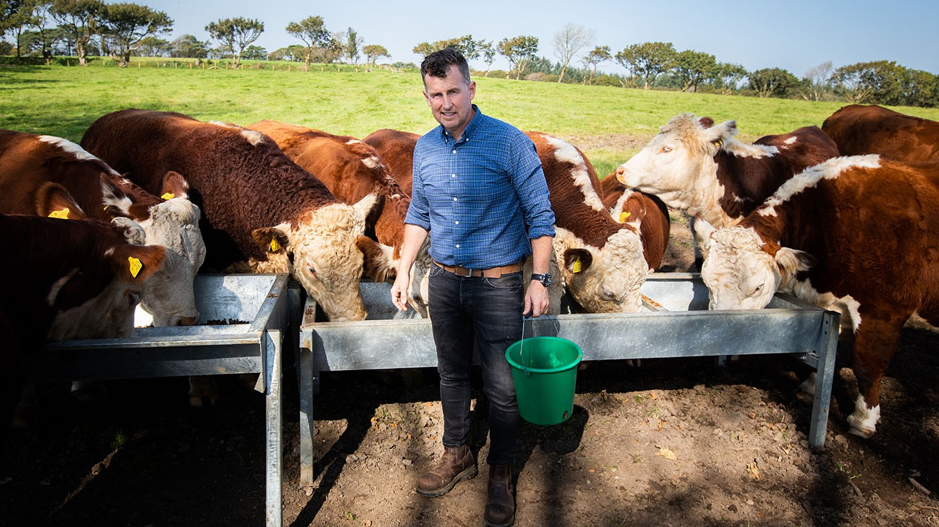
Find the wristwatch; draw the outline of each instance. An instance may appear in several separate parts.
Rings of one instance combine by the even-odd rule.
[[[539,274],[536,273],[531,275],[531,280],[540,282],[546,289],[552,282],[552,278],[549,273]]]

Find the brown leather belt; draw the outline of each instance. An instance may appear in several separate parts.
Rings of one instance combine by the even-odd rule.
[[[461,266],[450,266],[444,265],[438,262],[434,261],[435,264],[445,270],[463,277],[475,277],[498,278],[505,274],[520,272],[523,264],[519,263],[485,269],[472,269]]]

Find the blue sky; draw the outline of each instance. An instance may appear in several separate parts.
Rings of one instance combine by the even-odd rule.
[[[939,73],[939,54],[936,22],[939,18],[939,2],[898,0],[888,3],[865,0],[842,1],[812,0],[729,2],[671,0],[667,3],[653,0],[581,1],[542,0],[538,2],[502,0],[479,0],[464,2],[375,1],[371,0],[318,2],[285,0],[136,0],[140,3],[165,12],[176,22],[168,40],[187,32],[207,41],[206,23],[220,19],[239,16],[258,19],[265,23],[265,31],[255,43],[270,51],[299,42],[284,31],[287,24],[314,15],[322,16],[329,31],[343,31],[352,26],[366,44],[385,45],[394,61],[419,63],[420,58],[411,51],[416,44],[466,35],[495,42],[507,37],[531,35],[539,38],[539,55],[554,60],[553,35],[568,21],[595,31],[595,45],[609,45],[614,54],[630,44],[653,41],[672,42],[677,50],[692,49],[714,54],[718,61],[741,64],[750,71],[768,67],[781,67],[801,78],[808,69],[830,60],[835,67],[874,60],[892,60],[906,67]],[[601,70],[623,73],[623,69],[613,61],[600,65]],[[508,63],[500,56],[492,67],[507,69]]]

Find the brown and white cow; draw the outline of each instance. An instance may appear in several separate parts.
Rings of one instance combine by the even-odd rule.
[[[190,186],[190,196],[203,212],[201,227],[207,248],[206,265],[219,271],[241,267],[255,272],[291,273],[320,305],[331,320],[361,320],[367,316],[358,283],[363,271],[363,255],[355,244],[364,233],[366,212],[374,205],[374,198],[352,206],[341,202],[315,177],[302,169],[281,151],[274,142],[259,132],[220,122],[202,122],[180,113],[128,109],[105,115],[94,122],[84,134],[82,146],[150,192],[157,192],[167,174],[174,172],[184,175]]]
[[[0,260],[0,356],[3,384],[0,405],[0,430],[5,429],[22,391],[24,379],[24,357],[38,349],[47,340],[129,337],[133,331],[133,314],[149,279],[161,271],[167,251],[161,246],[139,246],[145,235],[138,225],[121,217],[109,224],[85,219],[66,220],[39,217],[0,214],[0,243],[8,249]],[[50,210],[77,209],[71,198],[63,200],[55,196],[68,194],[60,185],[50,183],[37,199],[45,202],[36,205]]]
[[[803,127],[786,134],[765,136],[750,144],[743,143],[734,138],[737,132],[735,120],[716,125],[707,117],[699,119],[688,112],[671,118],[643,150],[616,169],[616,178],[627,187],[656,195],[670,208],[683,211],[695,218],[704,219],[714,226],[729,226],[737,223],[767,198],[784,182],[807,168],[840,154],[834,142],[816,126]]]
[[[164,246],[167,251],[165,266],[148,281],[140,306],[153,317],[153,324],[159,326],[192,325],[199,319],[194,297],[193,280],[205,257],[205,247],[198,224],[201,211],[186,198],[186,182],[179,176],[167,178],[160,190],[162,196],[173,198],[164,200],[144,191],[124,178],[105,163],[68,140],[57,137],[0,130],[0,213],[15,214],[36,214],[36,194],[46,183],[55,183],[64,187],[88,217],[108,223],[113,217],[122,216],[138,222],[145,231],[147,244]]]
[[[915,311],[934,326],[939,323],[939,230],[939,165],[907,165],[873,155],[834,158],[807,170],[788,181],[737,226],[715,230],[701,223],[709,250],[701,275],[709,290],[711,309],[756,309],[765,307],[777,290],[787,292],[823,308],[842,311],[843,328],[854,332],[853,366],[860,390],[855,409],[848,419],[853,433],[866,437],[874,434],[880,415],[880,383],[894,353],[902,326]]]
[[[534,143],[541,162],[549,189],[552,208],[555,214],[556,235],[554,239],[554,248],[563,284],[574,299],[588,312],[635,312],[640,310],[642,301],[640,289],[650,270],[644,256],[642,242],[637,228],[628,223],[620,223],[613,218],[598,193],[599,183],[594,168],[578,148],[562,140],[540,132],[525,132]]]
[[[670,229],[670,219],[667,208],[663,202],[655,196],[638,191],[627,189],[611,174],[600,181],[600,189],[604,206],[608,209],[615,220],[621,223],[629,223],[639,231],[642,242],[644,257],[651,271],[658,270],[661,265],[669,239]]]
[[[392,176],[398,183],[401,189],[410,197],[413,177],[413,155],[415,146],[420,135],[413,133],[390,129],[380,129],[370,134],[363,139],[365,143],[374,148],[383,162],[389,169]]]
[[[822,130],[834,140],[842,155],[878,154],[896,160],[913,163],[920,162],[939,161],[939,122],[907,115],[878,106],[850,105],[840,109],[824,121]]]

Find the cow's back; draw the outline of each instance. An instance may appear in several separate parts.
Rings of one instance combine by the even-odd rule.
[[[893,159],[913,163],[939,160],[939,123],[930,120],[902,114],[879,106],[850,105],[840,109],[825,120],[821,129],[835,141],[842,155],[878,154]]]
[[[397,182],[404,193],[411,196],[413,173],[413,155],[415,147],[420,135],[391,129],[381,129],[370,134],[362,140],[376,150],[383,163],[388,167],[391,175]]]

